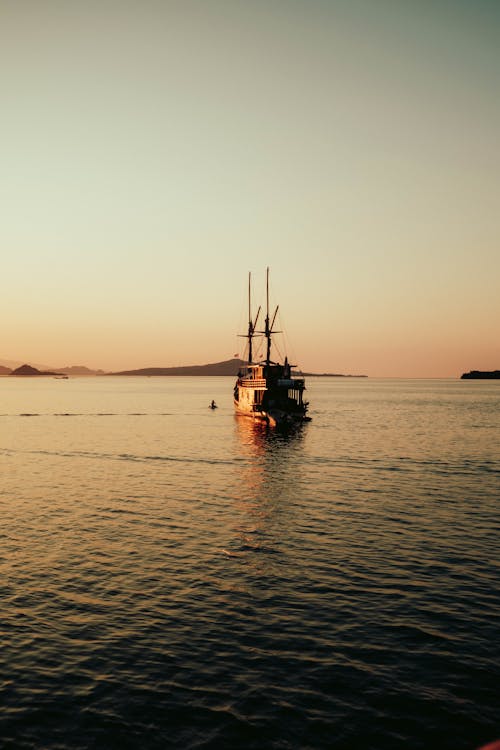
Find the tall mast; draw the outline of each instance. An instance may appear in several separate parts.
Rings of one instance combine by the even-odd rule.
[[[265,333],[267,344],[266,361],[266,365],[270,365],[271,339],[271,331],[269,317],[269,267],[267,267],[266,274],[266,308],[265,329]]]
[[[277,306],[275,311],[273,317],[272,321],[270,321],[269,312],[269,267],[267,267],[266,274],[266,309],[265,328],[264,332],[266,339],[267,343],[266,358],[266,365],[270,366],[271,360],[270,356],[271,354],[271,337],[279,306]]]
[[[267,344],[266,357],[266,365],[269,365],[270,359],[271,338],[270,334],[269,325],[269,268],[267,268],[266,273],[266,307],[265,328],[264,332],[266,339]]]
[[[248,326],[248,331],[246,335],[240,334],[248,339],[248,364],[252,364],[253,360],[253,349],[252,345],[253,341],[253,337],[255,334],[255,330],[258,318],[260,313],[261,308],[259,305],[255,319],[252,322],[251,301],[251,274],[249,271],[248,294],[249,315]]]
[[[248,327],[248,344],[249,348],[248,357],[249,364],[252,364],[253,355],[252,348],[253,326],[251,311],[251,272],[249,272],[248,287],[248,299],[249,313],[248,318],[249,322]]]

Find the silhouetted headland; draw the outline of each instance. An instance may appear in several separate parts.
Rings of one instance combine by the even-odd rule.
[[[132,376],[188,376],[193,375],[212,376],[236,376],[239,369],[244,363],[241,359],[234,359],[210,364],[200,365],[172,367],[165,368],[161,367],[153,367],[109,373],[109,375]]]
[[[31,366],[27,364],[24,364],[11,372],[9,376],[20,377],[29,377],[50,376],[54,376],[59,375],[62,373],[43,371],[41,371],[36,368]]]
[[[471,372],[465,373],[461,375],[461,379],[500,379],[500,370],[490,371],[484,371],[472,370]]]
[[[55,371],[42,369],[26,364],[13,369],[0,364],[0,376],[31,377],[68,375],[77,377],[101,375],[126,376],[228,376],[235,377],[242,366],[248,364],[243,360],[235,358],[225,361],[200,365],[169,367],[152,367],[114,372],[109,372],[99,369],[92,369],[81,365],[60,367]],[[313,377],[360,378],[368,377],[365,375],[356,375],[333,373],[323,373],[305,372],[300,375]]]
[[[58,369],[59,373],[65,374],[73,376],[88,376],[101,375],[106,374],[104,370],[100,369],[92,369],[85,366],[79,365],[74,366],[66,366]]]
[[[238,358],[233,359],[220,362],[202,365],[183,366],[175,367],[153,367],[107,373],[108,375],[121,376],[236,376],[240,368],[248,363]],[[368,377],[365,375],[343,375],[331,373],[302,373],[305,375],[316,377]]]

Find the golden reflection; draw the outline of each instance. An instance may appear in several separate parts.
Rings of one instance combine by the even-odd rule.
[[[263,422],[239,415],[235,415],[235,428],[241,445],[246,448],[251,448],[253,453],[257,452],[262,454],[276,451],[278,446],[294,445],[303,441],[304,431],[307,425],[301,424],[283,429],[272,427]]]
[[[235,415],[235,428],[238,441],[244,456],[248,462],[242,474],[249,496],[263,499],[272,497],[279,499],[289,483],[293,483],[300,469],[300,447],[303,441],[303,425],[285,431],[270,427],[264,423],[241,416]]]
[[[296,495],[300,473],[300,448],[303,437],[301,429],[285,433],[245,417],[235,416],[235,433],[244,461],[240,471],[240,490],[236,496],[232,528],[234,536],[231,546],[224,552],[231,557],[241,557],[247,565],[262,572],[267,569],[273,559],[277,562],[288,535],[287,530],[292,522]]]

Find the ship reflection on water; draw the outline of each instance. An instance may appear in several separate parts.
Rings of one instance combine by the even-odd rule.
[[[302,425],[290,430],[282,431],[244,417],[235,416],[235,431],[238,444],[241,450],[240,491],[234,501],[235,513],[233,531],[235,535],[231,547],[225,551],[227,555],[241,557],[251,568],[260,573],[273,571],[278,560],[274,558],[286,553],[286,541],[291,527],[295,526],[295,516],[301,484],[300,453],[304,437]]]
[[[266,423],[257,421],[240,415],[235,415],[235,430],[241,445],[247,448],[251,448],[253,453],[258,452],[262,455],[264,453],[273,455],[282,452],[285,459],[290,453],[281,450],[286,447],[288,452],[291,446],[295,446],[303,442],[307,424],[303,423],[276,428],[270,428]]]
[[[235,416],[235,430],[245,463],[242,473],[246,486],[252,495],[259,499],[272,498],[278,500],[282,499],[283,495],[289,496],[289,492],[300,478],[301,470],[301,462],[300,457],[304,439],[304,430],[308,428],[301,424],[285,430],[272,428],[266,425],[241,416]]]

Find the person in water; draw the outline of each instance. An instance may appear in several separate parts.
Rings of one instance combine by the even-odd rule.
[[[217,406],[214,400],[212,400],[209,408],[213,409],[217,408]]]

